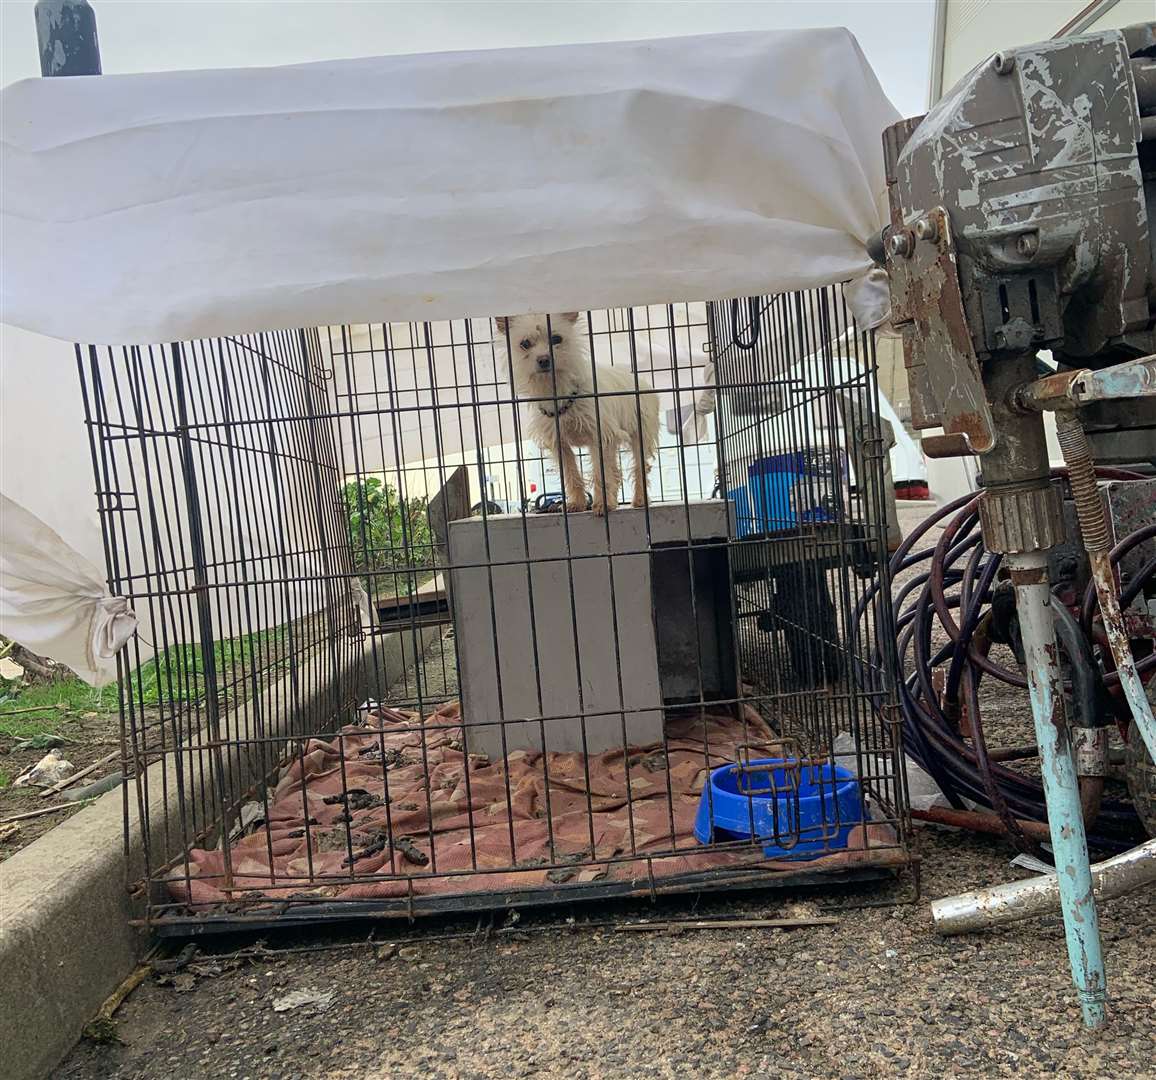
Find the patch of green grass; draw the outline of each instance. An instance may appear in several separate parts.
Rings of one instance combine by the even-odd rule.
[[[131,676],[131,696],[138,705],[155,705],[162,701],[201,701],[205,694],[205,666],[203,652],[198,645],[183,645],[171,648],[153,658]],[[246,675],[255,667],[259,673],[274,662],[288,636],[285,626],[214,643],[213,657],[218,683],[228,683]]]
[[[74,677],[55,682],[26,686],[15,692],[10,690],[8,699],[0,704],[0,736],[15,739],[32,737],[39,734],[57,732],[70,715],[88,712],[114,712],[119,708],[116,684],[97,689]]]
[[[0,790],[3,790],[12,785],[13,778],[9,773],[3,770],[0,770]]]
[[[116,714],[119,708],[119,688],[116,682],[96,689],[76,677],[54,682],[32,685],[9,691],[6,699],[0,702],[0,737],[16,739],[57,732],[71,715],[87,713]],[[157,706],[160,702],[194,702],[203,699],[205,692],[204,659],[200,647],[184,645],[171,648],[149,660],[130,676],[130,693],[137,707]],[[245,677],[254,666],[260,672],[271,666],[281,667],[279,658],[289,633],[284,626],[219,642],[214,646],[214,661],[220,685]]]

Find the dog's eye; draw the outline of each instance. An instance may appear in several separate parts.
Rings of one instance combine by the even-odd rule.
[[[520,346],[522,350],[527,351],[531,348],[532,342],[529,338],[525,338],[520,341]]]
[[[554,334],[551,338],[551,344],[554,346],[558,346],[562,344],[563,340],[562,336],[558,334]]]

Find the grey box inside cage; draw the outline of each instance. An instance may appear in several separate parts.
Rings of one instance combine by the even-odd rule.
[[[624,746],[662,742],[665,704],[699,700],[734,698],[738,686],[727,564],[728,502],[713,501],[619,509],[603,520],[590,514],[503,516],[452,521],[448,530],[451,594],[460,671],[463,720],[469,749],[495,758],[518,749],[597,753]]]

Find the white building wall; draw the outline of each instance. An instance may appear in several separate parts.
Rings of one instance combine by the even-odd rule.
[[[1156,18],[1156,6],[1152,0],[1118,0],[1114,3],[1093,6],[1086,0],[943,0],[943,24],[942,93],[946,91],[972,68],[1002,48],[1014,47],[1052,38],[1075,20],[1080,32],[1121,27]],[[1088,16],[1095,16],[1090,23],[1084,23]]]

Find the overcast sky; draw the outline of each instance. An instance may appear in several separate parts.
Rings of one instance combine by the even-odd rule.
[[[484,0],[91,0],[97,16],[104,72],[121,73],[171,69],[274,65],[320,60],[399,53],[642,38],[744,30],[847,26],[855,35],[896,108],[906,117],[925,110],[933,0],[843,0],[837,3],[806,0],[528,0],[519,3]],[[0,85],[39,74],[32,0],[0,0]]]

